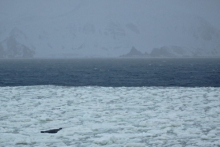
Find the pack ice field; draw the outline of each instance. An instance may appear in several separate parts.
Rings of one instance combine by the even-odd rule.
[[[17,87],[0,87],[0,146],[27,146],[34,147],[55,146],[96,147],[100,146],[113,147],[145,147],[149,146],[178,147],[216,147],[220,146],[220,88],[206,87],[194,88],[172,87],[110,87],[95,87],[97,86],[77,87],[49,86],[19,86]],[[55,134],[39,133],[43,130],[53,129],[56,128],[63,128]]]

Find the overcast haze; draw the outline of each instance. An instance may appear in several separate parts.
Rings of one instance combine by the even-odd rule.
[[[51,58],[98,57],[118,57],[127,53],[134,47],[143,53],[151,54],[157,48],[157,54],[154,56],[166,56],[160,50],[165,49],[171,56],[220,56],[220,0],[18,0],[0,0],[0,58],[20,58],[24,57],[45,58]]]

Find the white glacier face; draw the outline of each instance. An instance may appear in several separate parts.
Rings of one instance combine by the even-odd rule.
[[[115,88],[109,87],[72,87],[50,86],[21,86],[19,87],[0,87],[0,146],[33,146],[37,147],[48,146],[83,146],[130,147],[162,146],[167,147],[177,146],[196,147],[204,147],[211,146],[216,147],[220,145],[219,134],[220,136],[220,89],[211,87],[195,88],[169,87],[171,88],[159,87],[119,87]],[[41,134],[40,131],[44,130],[60,128],[64,128],[56,134]]]
[[[80,1],[66,1],[61,3],[58,1],[52,3],[48,1],[43,5],[38,2],[28,3],[29,7],[21,10],[17,8],[12,9],[10,5],[5,5],[9,8],[1,11],[5,13],[0,14],[2,19],[0,29],[0,46],[6,38],[10,36],[10,32],[15,28],[19,29],[21,33],[26,35],[26,39],[18,43],[26,46],[35,52],[34,57],[39,58],[44,57],[55,58],[64,57],[68,58],[81,57],[116,57],[128,53],[133,46],[142,52],[146,52],[150,53],[154,48],[160,48],[164,46],[177,46],[182,48],[191,56],[220,56],[220,35],[219,30],[214,27],[205,19],[192,13],[183,11],[181,5],[175,5],[170,1],[169,3],[144,1],[106,1],[95,0],[93,1],[82,0]],[[8,10],[15,11],[19,11],[16,15]],[[22,3],[18,5],[22,8]]]

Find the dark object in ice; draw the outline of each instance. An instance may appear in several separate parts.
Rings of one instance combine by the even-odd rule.
[[[60,129],[54,129],[45,131],[41,131],[41,133],[56,133],[63,128],[58,128]]]

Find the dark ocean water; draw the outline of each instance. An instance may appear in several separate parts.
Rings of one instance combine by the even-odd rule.
[[[141,86],[167,86],[202,87],[220,87],[220,59],[67,59],[53,60],[38,59],[34,60],[0,60],[0,86],[17,86],[40,85],[51,85],[74,86],[107,86],[116,87],[123,86],[127,87],[134,86],[134,87]]]

